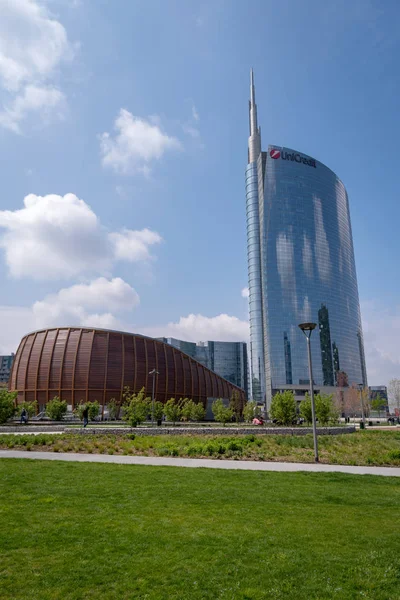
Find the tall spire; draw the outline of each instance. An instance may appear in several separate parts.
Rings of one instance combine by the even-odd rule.
[[[248,145],[248,162],[251,163],[256,161],[261,151],[261,134],[260,129],[257,122],[257,106],[255,102],[255,95],[254,76],[253,69],[251,69],[250,74],[250,92],[249,111],[249,115],[250,135]]]

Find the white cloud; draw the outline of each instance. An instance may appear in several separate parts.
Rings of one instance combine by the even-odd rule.
[[[116,132],[115,137],[107,132],[100,135],[100,147],[103,167],[109,167],[117,173],[126,175],[140,172],[147,176],[150,172],[150,166],[153,161],[161,158],[167,150],[179,150],[182,146],[178,139],[163,132],[158,118],[153,117],[147,120],[135,116],[125,109],[121,109],[114,125]]]
[[[65,98],[62,92],[49,82],[54,78],[62,61],[72,58],[73,52],[68,40],[66,31],[62,24],[52,17],[44,5],[34,0],[0,0],[0,85],[6,93],[6,104],[0,114],[0,125],[20,133],[20,123],[30,114],[34,112],[42,118],[49,119],[51,113],[63,114],[65,106]]]
[[[200,117],[195,105],[193,103],[192,108],[192,116],[195,121],[199,121],[200,119]]]
[[[181,317],[178,322],[171,322],[166,325],[162,326],[149,327],[140,329],[142,333],[150,336],[159,337],[173,337],[187,341],[191,341],[195,342],[200,340],[205,341],[209,340],[224,341],[246,341],[249,336],[249,325],[247,321],[242,321],[236,317],[223,314],[213,317],[207,317],[200,314],[191,314],[186,317]]]
[[[0,245],[4,250],[7,264],[11,275],[16,278],[27,277],[39,280],[50,279],[66,279],[80,274],[107,273],[115,261],[120,260],[136,262],[150,259],[149,246],[161,241],[159,234],[148,229],[137,231],[125,229],[120,232],[108,232],[101,224],[98,218],[89,205],[72,193],[62,196],[51,194],[43,197],[32,194],[25,197],[23,209],[12,211],[0,211],[0,225],[5,231],[0,237]]]
[[[109,311],[118,311],[131,309],[139,304],[139,297],[136,291],[127,283],[120,278],[115,278],[111,280],[102,277],[85,284],[78,284],[62,289],[56,294],[49,295],[41,301],[35,302],[32,308],[36,327],[63,326],[73,324],[99,326],[109,327],[114,326],[117,320]],[[106,313],[92,312],[106,310]]]
[[[136,291],[127,283],[119,278],[109,279],[99,278],[90,282],[61,289],[58,293],[50,294],[40,301],[35,302],[31,307],[20,307],[0,306],[0,319],[2,323],[2,334],[0,340],[0,353],[5,354],[15,352],[22,337],[29,332],[38,329],[50,327],[74,326],[83,326],[127,330],[126,326],[114,313],[133,310],[139,303],[139,297]]]
[[[158,233],[146,228],[140,231],[134,231],[125,229],[118,233],[110,233],[109,237],[114,245],[115,258],[118,260],[125,260],[129,262],[134,262],[144,260],[148,260],[151,258],[149,248],[153,244],[159,243],[163,240]]]
[[[16,96],[12,103],[0,113],[0,125],[17,133],[21,133],[20,123],[28,117],[32,113],[40,111],[41,122],[45,123],[55,118],[63,119],[66,111],[66,102],[64,94],[59,90],[53,87],[41,87],[30,85],[25,87],[21,94]]]
[[[387,385],[390,380],[394,378],[400,378],[400,347],[399,343],[400,335],[400,306],[391,308],[387,308],[376,302],[370,301],[361,303],[361,308],[363,323],[364,343],[367,367],[368,381],[369,385]]]
[[[244,287],[241,292],[241,296],[244,298],[249,298],[249,289],[248,287]]]

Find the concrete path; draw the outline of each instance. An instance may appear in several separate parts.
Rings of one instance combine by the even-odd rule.
[[[337,472],[349,474],[391,476],[400,477],[400,468],[384,467],[352,466],[317,464],[274,462],[198,459],[113,455],[45,452],[5,450],[0,450],[0,458],[18,458],[48,460],[106,463],[112,463],[136,465],[168,466],[198,468],[228,469],[260,471],[297,472]]]

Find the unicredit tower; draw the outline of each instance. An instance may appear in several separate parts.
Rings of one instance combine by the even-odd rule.
[[[250,326],[250,355],[252,394],[254,400],[265,403],[268,410],[274,392],[292,388],[299,400],[309,387],[308,363],[305,337],[298,325],[304,322],[313,322],[318,325],[311,337],[313,377],[316,388],[333,392],[336,386],[367,384],[362,330],[356,272],[347,192],[343,184],[333,171],[317,160],[299,151],[276,145],[268,145],[268,152],[261,149],[261,133],[257,121],[253,72],[251,72],[250,101],[249,105],[250,131],[246,177],[246,195]]]

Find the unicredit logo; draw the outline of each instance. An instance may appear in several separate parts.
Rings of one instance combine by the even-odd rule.
[[[278,150],[272,149],[270,152],[270,154],[271,158],[275,159],[279,159],[281,155],[281,152]]]
[[[281,153],[281,151],[275,149],[271,149],[270,154],[271,158],[275,159],[279,159],[291,161],[304,164],[312,167],[316,168],[316,163],[315,159],[310,158],[303,156],[298,153],[292,152],[294,153],[287,152],[285,151]]]

